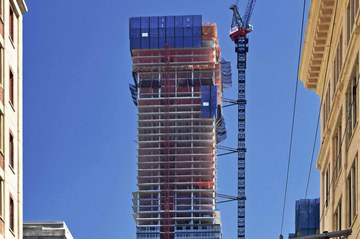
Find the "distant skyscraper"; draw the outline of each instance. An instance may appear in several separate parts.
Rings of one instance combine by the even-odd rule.
[[[37,239],[41,238],[48,239],[73,239],[73,237],[70,232],[65,223],[66,222],[27,222],[23,224],[23,239]]]
[[[23,91],[23,13],[27,12],[27,8],[24,0],[0,0],[0,219],[0,238],[11,238],[22,239],[23,192]]]
[[[289,239],[298,236],[304,236],[318,234],[319,232],[319,223],[320,211],[319,207],[320,201],[319,199],[302,199],[296,201],[295,210],[295,233],[293,234],[289,234]]]
[[[156,239],[192,238],[203,239],[221,239],[220,215],[216,203],[217,179],[217,143],[225,138],[225,129],[222,114],[222,88],[220,54],[215,24],[202,24],[202,16],[195,16],[136,17],[130,18],[130,45],[133,64],[133,73],[134,85],[130,85],[132,96],[138,110],[138,190],[134,192],[133,207],[137,231],[137,239],[147,238]]]

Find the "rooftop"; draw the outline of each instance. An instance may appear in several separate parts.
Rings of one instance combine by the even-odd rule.
[[[66,222],[25,222],[23,225],[23,238],[26,239],[36,239],[40,238],[53,239],[73,239],[73,237],[70,232],[65,223]]]

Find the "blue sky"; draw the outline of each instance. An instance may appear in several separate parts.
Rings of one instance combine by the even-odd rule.
[[[135,238],[135,226],[132,216],[132,193],[136,189],[136,109],[132,102],[127,84],[132,82],[128,32],[128,18],[134,16],[202,14],[204,22],[216,22],[223,57],[231,61],[234,71],[236,57],[233,44],[228,36],[232,15],[228,7],[234,1],[204,0],[154,0],[150,1],[138,0],[129,1],[109,0],[104,1],[92,0],[27,0],[29,12],[24,15],[24,221],[65,220],[75,238],[82,239],[117,238]],[[257,1],[251,22],[255,29],[250,36],[250,50],[248,56],[247,83],[247,190],[246,233],[248,238],[279,238],[290,132],[294,88],[296,76],[302,1],[267,1]],[[285,216],[284,234],[294,231],[294,210],[296,200],[304,197],[318,110],[318,98],[313,91],[306,90],[299,83],[299,89],[288,197]],[[236,196],[236,155],[220,158],[218,170],[219,192]],[[223,238],[236,238],[236,202],[219,205],[222,214]],[[229,136],[223,145],[236,147],[236,109],[224,109]],[[309,198],[319,197],[319,174],[314,165],[310,185]],[[236,98],[236,87],[224,93],[229,98]],[[240,10],[244,10],[247,1],[240,0]],[[232,80],[236,81],[236,71]]]

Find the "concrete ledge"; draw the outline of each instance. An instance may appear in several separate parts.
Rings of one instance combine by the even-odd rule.
[[[25,222],[23,225],[23,239],[73,239],[73,238],[70,232],[65,223],[66,222]]]

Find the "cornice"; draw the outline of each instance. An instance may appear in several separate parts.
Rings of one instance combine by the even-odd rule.
[[[324,58],[327,52],[328,48],[327,46],[333,14],[335,0],[312,0],[311,3],[309,12],[307,25],[305,38],[303,48],[299,73],[299,78],[303,83],[307,89],[317,90],[320,79],[321,73],[324,66]]]

